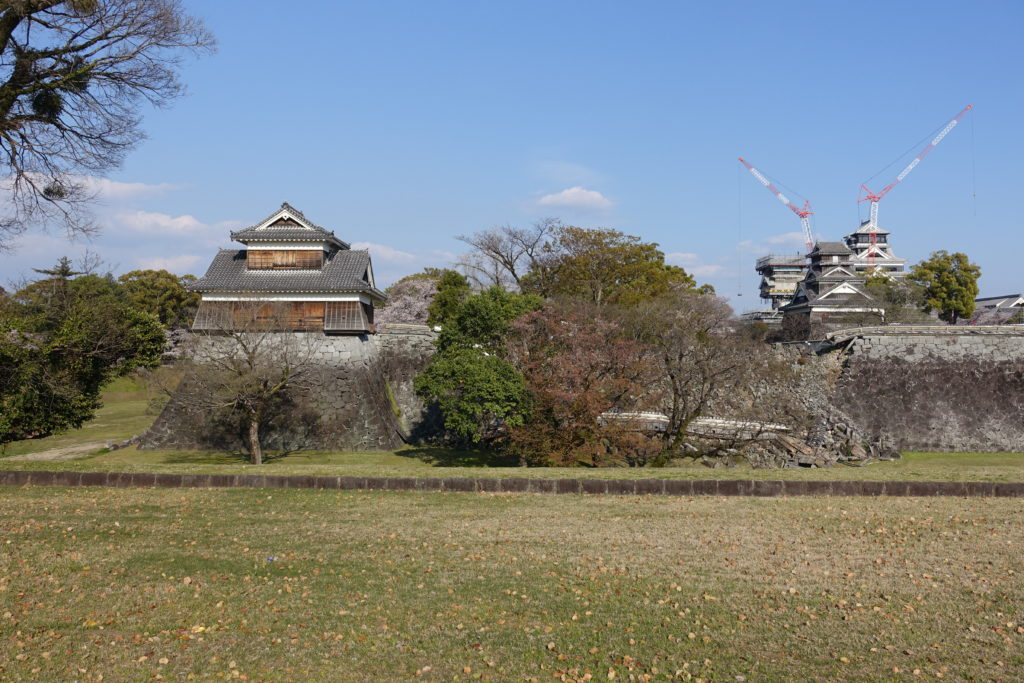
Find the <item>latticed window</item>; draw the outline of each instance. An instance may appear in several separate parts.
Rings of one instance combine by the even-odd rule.
[[[231,302],[205,301],[200,303],[193,325],[194,330],[220,331],[237,330],[274,330],[307,331],[322,330],[330,332],[364,333],[373,330],[373,306],[356,301],[330,302]]]
[[[231,329],[234,321],[231,302],[207,302],[200,302],[193,325],[193,329],[198,330],[224,330]]]
[[[345,332],[362,332],[369,331],[372,318],[368,320],[367,314],[363,304],[357,301],[344,301],[340,302],[327,302],[324,321],[324,331]]]
[[[323,252],[319,250],[258,250],[248,249],[247,254],[247,264],[249,269],[321,269],[323,260]]]

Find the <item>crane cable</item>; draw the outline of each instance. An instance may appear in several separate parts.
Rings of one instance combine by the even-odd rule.
[[[882,174],[888,171],[917,150],[927,141],[934,138],[947,124],[945,123],[935,128],[931,133],[924,136],[917,141],[913,143],[906,149],[886,165],[870,177],[863,181],[862,185],[866,186]],[[857,209],[858,223],[861,219],[861,214],[860,201],[857,202]]]

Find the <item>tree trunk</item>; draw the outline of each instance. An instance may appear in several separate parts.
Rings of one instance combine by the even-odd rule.
[[[259,437],[259,427],[260,425],[258,417],[252,416],[249,421],[249,447],[252,465],[261,465],[263,461],[263,455]]]

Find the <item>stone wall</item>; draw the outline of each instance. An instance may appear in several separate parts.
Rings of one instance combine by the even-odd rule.
[[[426,365],[434,351],[434,333],[425,326],[384,326],[377,335],[325,336],[319,333],[279,333],[282,344],[294,341],[297,335],[315,336],[308,390],[281,403],[268,421],[264,444],[273,449],[394,450],[410,440],[422,436],[429,427],[429,415],[412,390],[412,380]],[[188,398],[191,387],[183,384],[141,440],[139,448],[244,450],[244,426],[241,419],[194,408]],[[202,344],[218,344],[217,337],[202,340]]]
[[[833,403],[850,416],[859,429],[870,435],[888,434],[901,450],[954,451],[1024,451],[1024,328],[911,328],[904,331],[891,327],[835,335],[833,353],[843,354],[843,370],[833,394]]]

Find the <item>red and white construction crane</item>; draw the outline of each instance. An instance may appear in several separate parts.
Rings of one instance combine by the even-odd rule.
[[[878,226],[878,203],[884,197],[912,171],[959,122],[973,106],[968,104],[963,110],[958,113],[890,183],[877,193],[872,192],[865,184],[860,185],[865,195],[857,201],[870,201],[869,223],[871,227],[870,232],[873,239]],[[871,245],[874,246],[874,238]]]
[[[805,201],[803,208],[799,208],[795,205],[763,174],[740,156],[739,160],[755,178],[771,192],[785,205],[800,218],[802,229],[808,252],[812,250],[814,246],[814,240],[812,236],[809,224],[809,216],[814,214],[810,209],[810,201]]]

